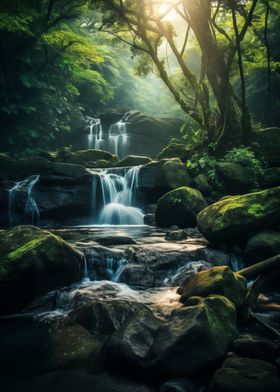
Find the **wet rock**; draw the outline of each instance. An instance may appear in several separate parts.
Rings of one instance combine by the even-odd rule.
[[[269,188],[273,187],[278,186],[280,185],[280,167],[274,167],[270,168],[264,169],[263,178],[262,176],[261,182],[261,186],[264,188]]]
[[[279,165],[280,161],[280,128],[274,127],[270,127],[272,128],[268,128],[257,130],[251,133],[251,138],[252,147],[256,153],[258,157],[269,163],[273,165]]]
[[[165,237],[166,240],[169,241],[180,241],[184,240],[188,238],[188,232],[185,230],[171,230],[173,231],[168,231]]]
[[[123,267],[123,268],[119,276],[118,281],[118,282],[123,283],[125,283],[135,288],[143,288],[152,287],[154,284],[154,275],[147,265],[139,264],[128,264]]]
[[[225,198],[211,205],[198,214],[197,220],[199,229],[208,240],[217,243],[227,242],[236,240],[251,230],[260,228],[264,228],[280,220],[280,187],[270,189],[252,193],[239,196],[234,196]]]
[[[200,174],[193,178],[193,187],[198,190],[204,195],[209,195],[211,192],[211,186],[210,186],[206,176],[202,174]]]
[[[187,158],[188,160],[192,154],[192,151],[189,146],[179,143],[171,143],[161,151],[158,155],[158,159],[171,158],[179,158],[181,161],[186,162]]]
[[[207,206],[205,199],[199,191],[192,188],[186,187],[182,187],[175,190],[171,191],[167,193],[159,199],[157,206],[156,215],[156,221],[158,226],[163,227],[169,227],[173,225],[177,225],[182,228],[189,227],[196,227],[196,218],[197,214]]]
[[[136,241],[129,237],[121,236],[108,236],[106,237],[101,237],[96,239],[95,241],[103,246],[121,245],[125,245],[136,244]]]
[[[253,264],[278,254],[280,251],[280,233],[272,230],[267,229],[259,232],[253,235],[248,241],[243,255],[245,262],[249,264]]]
[[[52,170],[55,174],[67,177],[82,178],[89,175],[88,174],[88,173],[83,165],[66,163],[53,163],[52,168]]]
[[[76,251],[66,242],[59,237],[47,231],[44,231],[32,226],[17,226],[11,229],[3,231],[0,235],[0,295],[3,299],[9,292],[9,297],[7,301],[1,301],[0,309],[0,313],[11,313],[20,309],[30,301],[39,295],[46,292],[71,283],[80,280],[82,276],[82,259],[81,254]]]
[[[129,155],[119,161],[115,164],[115,167],[122,167],[137,166],[147,164],[153,161],[152,160],[152,159],[148,157],[144,156]]]
[[[252,177],[247,169],[241,165],[237,163],[227,162],[221,162],[216,164],[216,167],[218,174],[223,181],[226,185],[230,192],[234,192],[235,194],[239,192],[249,191],[252,187]]]
[[[280,385],[279,378],[276,367],[269,363],[261,360],[248,358],[241,358],[233,356],[226,359],[222,366],[214,375],[210,385],[209,392],[257,392],[278,392]]]
[[[186,281],[198,272],[207,270],[208,269],[214,266],[212,265],[214,264],[201,260],[197,261],[193,261],[186,264],[188,265],[184,265],[178,268],[178,269],[175,273],[173,270],[169,277],[165,280],[165,283],[175,286],[183,285]]]
[[[183,377],[194,372],[226,354],[230,345],[236,336],[236,313],[235,306],[227,298],[220,296],[212,296],[201,300],[197,305],[175,310],[168,322],[159,327],[150,353],[158,373],[166,376]]]
[[[13,158],[6,154],[0,153],[0,179],[13,179],[22,180],[27,177],[34,174],[45,173],[50,173],[53,164],[48,160],[42,157],[37,157]]]
[[[80,164],[86,167],[90,167],[88,165],[89,162],[95,162],[99,160],[106,160],[112,164],[116,163],[118,159],[116,155],[112,154],[109,152],[96,149],[96,150],[92,149],[75,151],[66,150],[64,149],[57,152],[56,160],[59,162],[76,164]]]
[[[109,335],[116,331],[136,313],[145,309],[145,305],[139,303],[120,300],[96,300],[90,304],[81,307],[72,311],[68,316],[76,322],[76,323],[81,325],[92,334],[96,334]]]
[[[111,367],[127,372],[132,370],[138,373],[145,370],[149,367],[149,351],[153,343],[156,332],[162,323],[163,322],[153,315],[152,311],[146,308],[134,315],[128,322],[123,325],[107,339],[103,347],[103,356],[106,363]]]
[[[176,379],[173,379],[166,382],[161,386],[159,392],[198,392],[199,390],[195,383],[190,379],[184,378],[180,378]]]
[[[156,226],[156,224],[155,213],[149,213],[144,216],[144,224],[147,225],[152,226]]]
[[[234,341],[232,346],[232,350],[237,356],[244,357],[265,360],[263,361],[273,362],[277,355],[277,348],[278,348],[277,344],[270,340],[260,337],[252,335],[241,335]]]
[[[167,185],[169,189],[176,189],[183,186],[190,186],[191,180],[186,167],[179,159],[175,159],[173,160],[169,160],[163,164],[162,169],[162,173],[164,180],[164,181]]]
[[[178,289],[178,293],[181,294],[180,302],[184,303],[189,298],[193,296],[199,296],[206,297],[212,294],[216,294],[224,296],[233,302],[237,306],[241,306],[244,302],[247,291],[247,280],[237,273],[232,272],[230,268],[226,266],[220,267],[213,267],[205,271],[198,272],[190,278]]]

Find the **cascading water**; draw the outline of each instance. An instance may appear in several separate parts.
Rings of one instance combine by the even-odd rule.
[[[140,166],[135,166],[126,171],[118,174],[105,170],[93,173],[93,189],[92,202],[94,206],[90,209],[94,212],[94,220],[96,224],[125,225],[143,225],[144,221],[144,215],[139,207],[137,207],[137,193],[138,187]],[[93,207],[96,205],[96,177],[98,178],[101,190],[101,199],[100,214],[97,214],[96,208]]]
[[[14,218],[15,214],[16,201],[17,193],[21,190],[26,190],[27,194],[27,198],[24,209],[24,221],[34,224],[38,223],[40,216],[39,210],[35,199],[33,193],[34,187],[39,180],[40,176],[38,175],[33,175],[22,181],[16,183],[9,191],[9,196],[8,194],[9,199],[8,203],[9,209],[9,222],[11,226],[16,223]]]
[[[103,130],[101,122],[101,120],[97,118],[88,117],[86,118],[87,124],[88,129],[89,127],[88,142],[88,149],[100,149],[104,141],[103,134]]]
[[[112,152],[121,157],[126,155],[128,150],[128,138],[126,122],[125,123],[123,119],[118,122],[114,124],[111,125],[109,129],[109,147]]]

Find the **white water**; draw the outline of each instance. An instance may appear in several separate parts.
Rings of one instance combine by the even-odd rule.
[[[119,174],[111,173],[107,170],[98,171],[93,173],[92,205],[91,210],[94,214],[93,217],[94,223],[100,224],[121,225],[143,225],[144,221],[144,215],[139,207],[137,207],[137,193],[139,178],[139,171],[141,166],[136,166],[131,168],[124,174]],[[96,190],[97,184],[96,177],[98,177],[101,190],[101,206],[99,215],[96,209],[96,200],[97,194]]]
[[[115,154],[123,158],[126,154],[127,156],[128,146],[128,138],[126,122],[125,123],[123,119],[118,122],[114,124],[111,125],[109,129],[109,149]]]
[[[23,180],[16,183],[9,191],[9,199],[8,203],[9,207],[9,222],[11,226],[16,223],[14,217],[15,213],[16,201],[17,193],[22,190],[26,190],[27,194],[27,198],[24,209],[24,221],[29,223],[34,224],[38,223],[40,216],[39,210],[35,199],[33,193],[34,187],[39,180],[40,176],[38,175],[33,175]]]
[[[89,127],[88,142],[88,149],[100,149],[104,141],[103,130],[101,122],[101,120],[97,118],[88,117],[86,118],[87,124],[88,129]]]

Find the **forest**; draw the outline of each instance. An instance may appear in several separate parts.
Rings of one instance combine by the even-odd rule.
[[[0,350],[1,390],[8,392],[228,392],[280,392],[280,1],[274,0],[0,0]]]

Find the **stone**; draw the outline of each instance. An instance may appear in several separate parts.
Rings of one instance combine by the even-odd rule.
[[[212,294],[216,294],[224,296],[233,302],[238,307],[243,304],[247,291],[247,280],[239,274],[234,272],[227,266],[217,266],[197,273],[191,277],[178,289],[178,293],[181,294],[180,302],[185,303],[190,297],[197,296],[206,297]]]
[[[233,343],[232,347],[232,351],[237,355],[241,357],[245,357],[249,358],[260,359],[265,361],[272,362],[276,359],[277,355],[277,351],[278,347],[277,344],[272,341],[262,337],[255,336],[250,334],[240,335]]]
[[[267,128],[256,130],[251,133],[250,140],[252,147],[255,151],[257,156],[267,162],[273,165],[279,166],[280,162],[280,128],[274,127],[270,127],[272,128]]]
[[[99,160],[105,160],[113,164],[117,162],[118,158],[117,156],[109,152],[101,150],[87,149],[89,150],[81,150],[77,151],[63,150],[58,151],[56,160],[59,162],[76,164],[80,164],[85,166],[87,167],[88,162],[95,162]]]
[[[186,240],[188,238],[188,234],[186,230],[171,230],[166,233],[165,238],[168,241],[179,241]]]
[[[215,243],[232,242],[248,233],[252,230],[264,228],[280,220],[280,187],[277,187],[269,189],[238,196],[233,196],[225,198],[211,205],[199,213],[197,219],[199,229],[208,240]]]
[[[149,352],[154,340],[155,335],[162,321],[154,316],[151,310],[146,308],[141,311],[137,312],[128,322],[124,324],[114,333],[107,339],[103,347],[102,353],[105,361],[110,367],[127,372],[130,371],[137,371],[137,373],[147,370],[149,366]]]
[[[150,157],[142,156],[129,155],[119,161],[113,166],[118,167],[126,167],[143,165],[147,164],[153,161],[152,160]]]
[[[154,277],[150,270],[145,265],[141,264],[136,264],[130,263],[128,264],[123,266],[122,270],[119,276],[118,281],[120,283],[124,283],[135,288],[139,288],[139,289],[143,288],[152,287],[154,284]]]
[[[273,167],[265,169],[264,170],[263,175],[261,181],[260,180],[260,185],[264,188],[269,188],[273,187],[278,186],[280,185],[280,167]]]
[[[82,178],[83,178],[89,174],[83,165],[76,164],[62,163],[53,163],[52,168],[52,170],[55,174],[67,177]]]
[[[95,161],[91,161],[87,162],[87,167],[90,168],[109,168],[112,164],[107,160],[103,159],[99,159]]]
[[[199,212],[206,208],[207,204],[203,196],[199,191],[189,187],[182,187],[175,190],[169,192],[164,195],[158,200],[156,214],[156,222],[158,226],[163,227],[169,227],[173,225],[177,225],[181,228],[191,227],[195,227],[197,222],[196,217]]]
[[[11,313],[21,309],[30,301],[40,295],[46,292],[80,280],[82,277],[82,255],[73,249],[69,244],[59,237],[47,231],[31,226],[17,226],[0,233],[0,294],[1,298],[7,298],[7,301],[1,301],[0,310],[0,314]]]
[[[221,296],[211,296],[201,299],[196,305],[178,309],[173,312],[170,320],[158,328],[150,353],[157,374],[174,377],[183,377],[191,374],[217,359],[222,358],[227,352],[237,333],[236,318],[236,312],[234,304],[226,298]]]
[[[135,314],[141,310],[145,309],[145,305],[135,302],[131,302],[123,300],[115,300],[96,300],[88,305],[83,306],[70,312],[69,317],[78,324],[81,325],[93,335],[100,334],[105,335],[109,335],[115,332]]]
[[[167,381],[161,385],[159,392],[198,392],[199,390],[196,384],[195,384],[193,380],[185,378],[180,378],[176,379],[172,379],[168,381]]]
[[[203,174],[198,174],[197,176],[193,178],[192,183],[193,181],[193,187],[198,190],[204,195],[209,195],[211,192],[211,187],[209,184],[207,177]]]
[[[250,190],[254,184],[252,182],[252,177],[248,170],[240,164],[231,162],[220,162],[216,164],[216,169],[218,174],[227,187],[230,191],[232,193],[238,194],[238,192],[250,191]]]
[[[172,160],[169,160],[164,163],[162,167],[162,174],[165,182],[169,188],[170,189],[175,189],[184,186],[190,186],[191,180],[186,167],[183,163],[176,159]]]
[[[158,155],[158,159],[171,158],[179,158],[181,161],[186,162],[187,158],[188,160],[192,154],[192,151],[187,145],[179,143],[171,143],[163,149]]]
[[[108,236],[104,237],[100,237],[95,239],[95,241],[103,246],[122,245],[129,245],[136,244],[136,241],[133,239],[129,237],[123,236]]]
[[[209,392],[265,392],[278,392],[280,387],[279,377],[275,366],[267,362],[261,360],[248,358],[241,358],[233,356],[225,360],[222,367],[215,373],[210,384]]]
[[[250,238],[247,243],[243,255],[244,261],[248,264],[254,264],[261,261],[276,255],[280,252],[280,233],[273,230],[268,229],[258,232],[251,237]]]
[[[144,224],[147,225],[152,226],[156,226],[156,224],[155,213],[149,213],[144,216]]]

